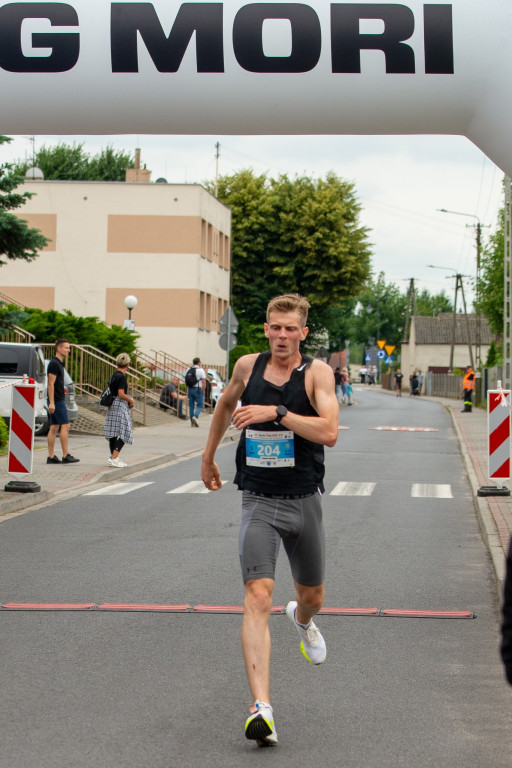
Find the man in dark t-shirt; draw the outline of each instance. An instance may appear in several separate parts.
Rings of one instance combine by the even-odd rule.
[[[70,424],[65,400],[64,369],[63,361],[70,352],[70,345],[67,339],[58,339],[55,343],[55,355],[48,365],[47,377],[48,381],[47,390],[48,399],[47,406],[49,414],[50,425],[47,439],[48,447],[48,453],[47,464],[76,463],[78,459],[69,454],[68,445]],[[60,441],[63,455],[62,462],[54,453],[56,438],[60,428]]]

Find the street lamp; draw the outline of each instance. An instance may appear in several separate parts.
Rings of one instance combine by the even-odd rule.
[[[130,331],[135,331],[135,324],[131,317],[131,312],[136,306],[138,302],[137,298],[133,295],[129,295],[124,299],[124,303],[129,312],[128,319],[124,321],[124,328]]]

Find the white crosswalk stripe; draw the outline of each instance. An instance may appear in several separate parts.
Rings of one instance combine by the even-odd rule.
[[[372,497],[377,484],[373,482],[361,482],[339,481],[330,492],[329,496],[362,497]],[[415,498],[448,499],[453,498],[451,484],[437,484],[415,483],[411,487],[410,497]],[[85,496],[124,495],[153,484],[152,482],[119,482],[84,494]],[[202,480],[193,480],[173,489],[166,491],[166,494],[207,494],[212,492],[204,486]],[[229,481],[222,481],[223,487],[229,485]]]
[[[94,491],[83,494],[86,496],[111,495],[123,495],[139,489],[140,488],[153,484],[152,482],[142,482],[140,483],[116,483]]]
[[[416,498],[453,498],[451,487],[449,484],[412,484],[411,497]]]
[[[329,495],[334,496],[371,496],[375,487],[376,483],[368,482],[338,482],[334,489],[333,489]]]
[[[168,494],[206,494],[212,492],[205,487],[203,481],[191,481],[175,489],[165,492]],[[225,487],[229,482],[222,480],[222,486]]]

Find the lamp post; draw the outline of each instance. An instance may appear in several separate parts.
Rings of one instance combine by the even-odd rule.
[[[475,288],[476,310],[476,340],[475,347],[476,369],[480,368],[481,360],[481,324],[479,300],[480,290],[480,272],[481,250],[481,239],[482,227],[487,225],[482,225],[478,216],[474,214],[444,209],[436,209],[444,213],[469,217],[476,219],[477,223],[474,225],[466,225],[475,227],[476,241],[476,281]]]
[[[124,328],[130,331],[135,331],[135,324],[131,317],[131,312],[136,306],[138,302],[137,298],[133,295],[129,295],[124,299],[124,303],[129,312],[128,319],[124,321]]]

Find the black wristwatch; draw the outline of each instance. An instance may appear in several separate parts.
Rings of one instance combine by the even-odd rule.
[[[277,415],[275,419],[274,418],[274,423],[275,425],[279,425],[282,419],[287,415],[288,411],[288,410],[284,405],[280,405],[276,407]]]

